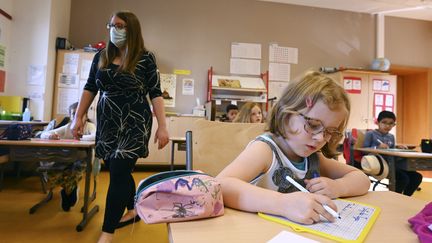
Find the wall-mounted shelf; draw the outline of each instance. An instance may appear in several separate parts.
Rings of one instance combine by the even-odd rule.
[[[225,113],[225,107],[231,103],[236,103],[240,108],[243,103],[250,102],[262,103],[262,109],[265,113],[268,109],[268,71],[258,76],[235,76],[215,75],[211,66],[208,72],[208,91],[206,108],[207,112],[207,118],[210,120],[217,120],[221,115]]]

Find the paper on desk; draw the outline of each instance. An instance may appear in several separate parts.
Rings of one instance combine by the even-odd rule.
[[[299,235],[291,232],[285,231],[281,231],[281,232],[269,241],[266,243],[284,243],[288,242],[305,243],[318,243],[318,241],[312,240]]]

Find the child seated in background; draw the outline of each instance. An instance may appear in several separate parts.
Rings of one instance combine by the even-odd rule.
[[[240,123],[262,123],[263,121],[263,116],[261,108],[259,104],[257,103],[248,102],[243,105],[240,110],[233,122]]]
[[[40,136],[43,139],[74,139],[74,137],[71,131],[70,127],[78,105],[78,102],[76,102],[69,106],[69,115],[71,119],[70,119],[68,123],[63,126],[57,128],[52,130],[42,132]],[[83,138],[82,136],[81,140],[91,141],[95,140],[96,127],[93,123],[89,122],[87,116],[85,116],[85,120],[87,121],[84,131]]]
[[[406,146],[401,146],[395,145],[395,139],[393,134],[389,133],[396,124],[396,117],[394,113],[390,111],[381,111],[379,114],[377,119],[378,123],[378,128],[374,130],[369,131],[365,134],[365,138],[363,143],[363,147],[376,148],[386,149],[391,148],[399,148],[406,149]],[[405,158],[395,158],[396,172],[396,179],[395,192],[401,193],[405,195],[410,196],[414,193],[422,181],[422,175],[415,171],[407,171],[407,162]],[[386,160],[388,156],[382,155]]]
[[[350,112],[350,103],[346,93],[343,88],[330,78],[317,72],[309,72],[299,82],[291,81],[278,102],[273,108],[267,124],[267,132],[250,142],[243,152],[216,177],[222,184],[224,202],[226,206],[250,212],[260,212],[284,216],[293,221],[304,224],[310,224],[321,221],[320,215],[330,221],[335,221],[334,217],[324,208],[325,204],[337,211],[332,199],[366,194],[370,185],[368,177],[358,169],[332,159],[336,153],[336,148],[346,127]],[[306,188],[310,193],[300,192],[296,186],[287,180],[287,175]]]
[[[238,113],[238,109],[237,105],[231,104],[229,104],[226,108],[226,114],[223,115],[221,119],[221,121],[226,122],[233,122]]]
[[[50,190],[59,185],[63,188],[60,193],[61,197],[61,206],[64,211],[68,211],[75,205],[78,200],[78,183],[81,179],[85,168],[85,162],[81,159],[85,158],[85,154],[75,153],[77,154],[67,154],[68,158],[64,158],[62,153],[66,151],[58,151],[58,153],[53,152],[55,157],[52,160],[57,162],[41,162],[41,169],[45,171],[46,169],[46,181],[47,185]],[[69,121],[66,125],[49,131],[44,131],[41,135],[41,139],[49,139],[53,140],[64,139],[75,139],[70,129],[71,121]],[[86,122],[86,123],[82,140],[93,141],[95,140],[96,126],[90,122]],[[69,107],[69,114],[72,119],[74,117],[78,105],[78,101]],[[63,161],[66,159],[70,160],[70,162],[58,162],[59,160]],[[85,116],[85,120],[87,121],[87,117]]]

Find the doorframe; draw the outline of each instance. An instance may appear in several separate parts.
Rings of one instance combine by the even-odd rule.
[[[416,67],[397,65],[392,65],[389,71],[390,74],[397,75],[397,93],[396,97],[397,101],[397,111],[396,109],[397,118],[396,135],[397,143],[402,144],[411,144],[420,145],[420,138],[430,138],[432,134],[432,104],[432,68]],[[419,105],[426,106],[424,110],[426,110],[425,121],[416,121],[408,117],[407,113],[414,110],[418,110],[419,106],[414,106],[412,102],[404,102],[404,99],[407,99],[407,95],[411,99],[419,98]],[[427,80],[420,80],[421,84],[425,86],[424,88],[428,90],[426,93],[426,97],[411,97],[407,94],[412,93],[417,88],[408,84],[407,80],[423,75]],[[418,122],[426,122],[425,132],[415,131],[417,130],[411,129],[420,123]],[[415,134],[408,139],[405,134]],[[411,137],[417,137],[414,139]]]

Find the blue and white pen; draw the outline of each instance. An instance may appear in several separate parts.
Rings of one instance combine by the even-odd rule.
[[[294,180],[294,179],[287,175],[286,178],[286,179],[298,189],[303,192],[310,193],[309,191]],[[325,204],[323,204],[323,208],[334,217],[337,218],[341,219],[340,215],[335,211],[327,205]]]

